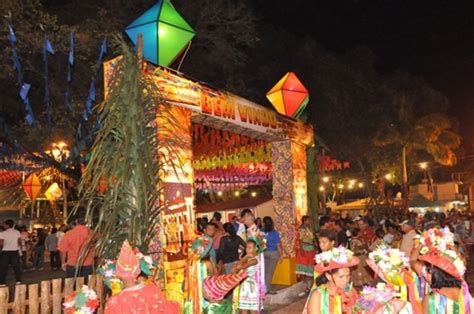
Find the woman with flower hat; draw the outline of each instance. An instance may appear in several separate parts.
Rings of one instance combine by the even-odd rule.
[[[307,310],[309,314],[339,314],[352,313],[352,308],[355,304],[357,299],[357,294],[350,284],[351,268],[355,266],[359,263],[359,259],[353,255],[353,252],[341,246],[317,255],[315,259],[316,262],[315,271],[320,274],[316,280],[317,288],[312,293],[309,301]]]
[[[123,290],[117,294],[108,299],[105,309],[105,314],[110,314],[123,313],[121,314],[136,313],[152,314],[159,313],[180,313],[180,306],[174,302],[167,301],[159,286],[152,282],[147,283],[143,282],[138,283],[137,280],[141,272],[140,262],[139,259],[131,247],[127,240],[123,243],[116,265],[115,272],[115,276],[123,282]]]
[[[459,252],[457,252],[454,242],[454,237],[448,228],[432,228],[422,234],[420,238],[420,244],[415,252],[418,256],[418,262],[414,263],[414,267],[426,280],[430,287],[430,291],[423,300],[423,313],[429,314],[446,313],[472,313],[471,306],[471,298],[467,284],[464,281],[464,275],[466,270],[466,266]]]
[[[410,267],[409,258],[404,255],[406,254],[398,249],[393,249],[383,244],[370,253],[366,262],[369,266],[383,283],[388,288],[392,289],[397,295],[395,299],[388,301],[389,305],[397,305],[401,308],[396,313],[413,313],[420,314],[422,310],[421,305],[421,297],[416,283],[417,279],[416,275]]]

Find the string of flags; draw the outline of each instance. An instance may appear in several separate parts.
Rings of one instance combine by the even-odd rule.
[[[51,43],[48,39],[46,34],[45,33],[44,40],[43,56],[44,66],[44,76],[45,82],[44,101],[46,106],[47,116],[48,129],[51,130],[51,112],[50,103],[49,82],[48,59],[48,54],[50,54],[54,55],[55,52]]]
[[[17,42],[16,36],[14,31],[11,25],[8,25],[9,33],[9,39],[12,50],[13,67],[17,74],[17,78],[20,88],[19,95],[23,102],[25,111],[26,112],[25,119],[29,125],[34,125],[35,120],[34,115],[29,99],[28,95],[31,87],[31,84],[23,81],[23,72],[20,60],[17,52],[15,43]]]
[[[67,85],[66,83],[65,101],[66,109],[70,112],[72,112],[72,105],[70,91],[70,85],[72,81],[72,68],[74,64],[74,34],[72,31],[69,35],[69,50],[67,64],[67,75],[66,79]]]

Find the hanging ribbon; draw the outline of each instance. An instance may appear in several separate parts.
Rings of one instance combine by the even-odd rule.
[[[45,33],[44,40],[43,54],[44,68],[44,81],[45,79],[44,101],[46,106],[47,118],[48,127],[50,132],[51,132],[51,111],[50,104],[49,83],[48,58],[48,54],[54,54],[54,50],[51,43],[48,39],[46,34]]]
[[[28,96],[31,85],[27,83],[23,82],[23,73],[21,63],[19,59],[15,44],[17,40],[13,28],[8,24],[9,34],[9,39],[12,51],[13,68],[17,73],[17,80],[19,84],[20,88],[20,92],[19,93],[24,105],[25,113],[26,113],[25,118],[29,125],[34,125],[34,116]]]
[[[70,85],[72,81],[72,68],[74,64],[74,34],[72,31],[69,35],[69,50],[67,64],[67,80],[65,96],[65,101],[66,109],[70,112],[72,112],[72,105],[70,91]]]

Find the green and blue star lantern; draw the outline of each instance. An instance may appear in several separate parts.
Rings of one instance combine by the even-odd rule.
[[[293,72],[289,72],[265,95],[269,100],[277,111],[279,113],[286,116],[294,118],[298,118],[305,108],[309,101],[309,92]]]
[[[175,9],[169,0],[161,0],[124,29],[126,33],[136,46],[139,32],[143,37],[143,54],[144,58],[152,63],[163,66],[169,66],[180,54],[196,34],[191,27]]]

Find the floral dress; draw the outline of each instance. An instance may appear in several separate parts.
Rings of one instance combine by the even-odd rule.
[[[237,289],[238,289],[237,293],[234,293],[234,297],[238,298],[238,309],[242,310],[261,311],[263,308],[263,303],[265,284],[261,279],[262,277],[260,273],[261,269],[261,266],[258,262],[256,265],[249,266],[245,270],[248,274],[248,276],[240,285]],[[248,260],[254,259],[258,261],[258,257],[252,257]]]

